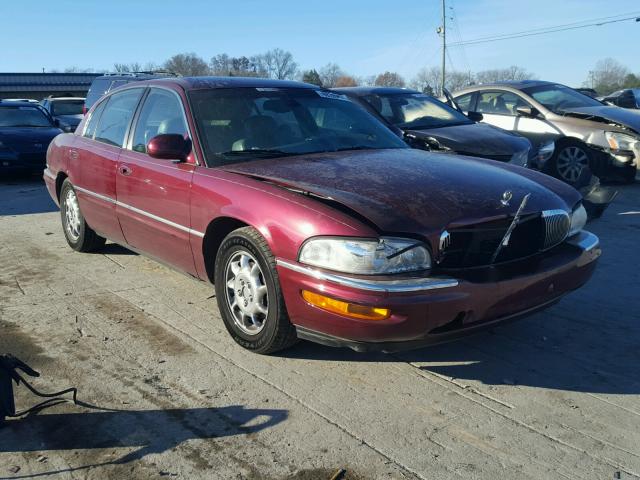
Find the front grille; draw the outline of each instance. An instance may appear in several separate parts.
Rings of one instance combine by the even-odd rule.
[[[513,217],[471,225],[460,228],[449,228],[449,245],[441,253],[439,264],[441,268],[450,269],[469,268],[512,261],[530,256],[550,248],[560,243],[566,238],[570,225],[568,214],[560,210],[552,210],[522,216],[506,242],[493,262],[493,257],[513,220]]]
[[[569,231],[571,222],[568,213],[562,210],[550,210],[541,212],[545,225],[545,236],[544,249],[548,249],[562,242],[566,237]]]

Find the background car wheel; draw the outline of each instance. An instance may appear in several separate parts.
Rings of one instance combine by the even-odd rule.
[[[106,240],[89,227],[84,218],[80,210],[78,199],[74,187],[67,178],[62,185],[60,197],[60,209],[63,229],[67,242],[72,249],[81,252],[87,252],[94,251],[104,246]]]
[[[280,286],[275,260],[265,240],[258,231],[250,227],[245,227],[234,231],[224,239],[216,257],[214,278],[217,301],[224,324],[234,340],[243,347],[257,353],[268,354],[284,349],[294,344],[297,340],[295,329],[289,320]]]
[[[576,185],[580,179],[584,169],[592,167],[593,155],[589,148],[577,141],[571,140],[565,140],[557,146],[554,155],[549,163],[550,174],[562,180],[571,185]]]

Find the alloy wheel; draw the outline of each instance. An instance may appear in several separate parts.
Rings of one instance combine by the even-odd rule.
[[[586,152],[579,147],[573,146],[568,146],[561,150],[558,155],[556,162],[557,171],[563,180],[574,184],[580,177],[583,170],[589,166],[589,158]]]
[[[69,187],[65,195],[64,202],[65,223],[64,227],[70,239],[75,242],[79,239],[81,226],[81,215],[78,200],[75,191]]]
[[[225,269],[226,291],[226,301],[237,326],[247,335],[256,335],[263,329],[268,313],[268,291],[264,276],[259,264],[251,254],[244,250],[239,250],[234,253],[227,262]]]

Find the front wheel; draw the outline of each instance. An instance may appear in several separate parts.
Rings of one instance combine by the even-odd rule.
[[[558,146],[549,166],[553,176],[562,180],[571,185],[576,186],[581,178],[585,169],[590,169],[593,155],[589,148],[579,142],[570,140],[563,142]]]
[[[216,257],[214,279],[218,306],[226,328],[234,340],[243,347],[257,353],[268,354],[284,349],[294,344],[297,339],[295,329],[289,320],[280,286],[274,258],[265,240],[258,231],[250,227],[245,227],[234,231],[224,239]]]
[[[67,242],[72,249],[81,252],[89,252],[94,251],[104,246],[106,240],[95,232],[86,222],[80,208],[76,192],[69,180],[65,179],[61,189],[60,200],[60,210],[63,229]]]

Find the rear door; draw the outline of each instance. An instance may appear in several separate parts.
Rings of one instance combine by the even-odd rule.
[[[78,194],[80,206],[88,224],[101,235],[119,243],[124,243],[124,238],[116,214],[116,172],[118,159],[134,112],[144,90],[138,88],[124,91],[110,96],[102,101],[92,112],[81,135],[77,136],[72,148],[67,152],[70,178]]]
[[[177,163],[170,160],[151,158],[146,151],[147,143],[158,134],[179,134],[187,138],[192,138],[188,129],[181,97],[173,90],[151,86],[138,113],[126,148],[120,156],[116,184],[118,204],[117,213],[127,243],[133,247],[189,273],[196,274],[190,243],[190,190],[196,160],[192,152],[186,162]]]

